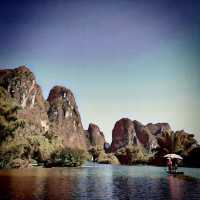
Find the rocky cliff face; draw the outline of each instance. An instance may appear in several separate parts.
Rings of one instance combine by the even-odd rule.
[[[192,159],[195,153],[199,151],[199,146],[193,135],[185,132],[186,131],[179,131],[173,132],[169,124],[167,123],[158,123],[154,124],[150,123],[146,125],[144,125],[136,120],[132,121],[129,119],[124,118],[116,122],[112,134],[112,150],[118,158],[122,164],[128,164],[140,162],[147,162],[147,157],[151,164],[160,165],[165,165],[166,160],[163,156],[169,153],[177,153],[183,157],[186,165],[192,163]],[[197,165],[200,162],[193,162]],[[149,154],[145,155],[146,151]]]
[[[101,158],[99,162],[113,162],[114,155],[124,164],[146,163],[154,149],[156,152],[150,160],[151,164],[161,165],[165,164],[165,160],[163,156],[168,153],[173,152],[179,154],[184,157],[184,161],[190,165],[200,166],[199,162],[193,160],[199,153],[200,146],[194,138],[194,135],[181,131],[172,132],[169,123],[158,123],[154,124],[150,123],[145,125],[135,120],[133,121],[127,118],[123,118],[116,122],[112,134],[112,143],[110,148],[98,126],[94,124],[89,125],[88,130],[84,131],[82,125],[80,116],[73,93],[67,88],[60,86],[56,86],[51,89],[47,101],[44,98],[40,87],[37,83],[34,75],[26,66],[22,66],[15,69],[10,69],[0,70],[0,163],[0,167],[11,166],[14,162],[14,166],[24,162],[27,167],[32,159],[39,162],[43,162],[51,157],[52,153],[57,153],[65,147],[76,149],[91,150],[93,157],[98,157],[101,153]],[[106,156],[105,151],[105,146],[107,146],[106,151],[110,153],[110,149],[114,152]],[[148,151],[148,155],[144,154]]]
[[[89,148],[92,146],[99,146],[103,148],[106,141],[105,142],[105,138],[103,132],[102,133],[100,129],[96,124],[90,123],[88,128],[89,129],[85,131],[85,133],[88,143],[87,141]]]
[[[45,103],[40,86],[36,83],[36,80],[34,75],[27,67],[23,66],[20,67],[12,70],[13,69],[4,70],[0,70],[0,86],[2,87],[7,91],[10,96],[21,108],[18,112],[18,117],[26,122],[25,128],[18,131],[22,133],[29,131],[43,134],[44,132],[48,130],[48,117],[46,111]]]
[[[145,126],[148,128],[152,135],[156,135],[155,136],[160,134],[160,133],[168,131],[171,132],[172,130],[169,124],[167,123],[160,123],[152,124],[154,123],[149,123]]]
[[[1,86],[5,88],[12,98],[14,98],[17,102],[23,109],[26,108],[33,108],[37,106],[41,109],[44,109],[44,100],[40,87],[36,82],[36,80],[34,75],[26,66],[22,66],[15,69],[0,70],[0,82]]]
[[[49,104],[48,115],[48,116],[50,123],[51,131],[52,131],[57,135],[63,136],[62,137],[65,145],[72,148],[86,149],[85,137],[81,120],[77,105],[76,104],[75,99],[72,92],[64,87],[60,86],[56,86],[51,89],[51,90],[47,100]]]
[[[56,86],[51,90],[47,102],[44,98],[40,87],[37,83],[34,75],[26,66],[22,66],[15,69],[8,69],[0,70],[0,83],[1,91],[5,93],[6,92],[13,104],[19,107],[17,110],[17,120],[20,120],[22,125],[16,130],[13,138],[9,138],[1,145],[0,149],[3,157],[8,157],[9,152],[13,151],[17,153],[14,157],[26,160],[29,159],[43,160],[48,159],[53,152],[59,149],[67,147],[86,150],[86,143],[80,116],[74,97],[71,91],[61,86]],[[4,106],[5,99],[0,99],[1,106]],[[13,149],[11,148],[17,148],[19,152]]]
[[[135,130],[135,128],[134,124],[130,119],[126,118],[123,118],[116,122],[116,123],[113,129],[112,134],[112,141],[111,148],[114,153],[117,149],[124,147],[128,145],[135,144],[139,143],[138,142]]]
[[[158,146],[156,138],[152,132],[152,130],[147,126],[146,126],[139,122],[135,120],[133,122],[135,126],[136,135],[141,144],[143,144],[144,147],[149,150],[156,148]],[[155,124],[154,126],[156,126]]]
[[[160,123],[154,124],[150,123],[146,125],[144,125],[138,121],[137,120],[131,121],[132,120],[125,118],[120,119],[122,120],[117,121],[114,127],[112,134],[112,151],[115,151],[120,148],[129,145],[142,144],[147,150],[151,150],[156,148],[158,145],[157,137],[163,132],[167,131],[171,131],[171,128],[169,124],[165,123]]]

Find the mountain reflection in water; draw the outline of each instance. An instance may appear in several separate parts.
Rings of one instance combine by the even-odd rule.
[[[166,168],[149,166],[123,166],[101,165],[91,163],[87,163],[85,166],[78,168],[53,168],[49,169],[41,168],[26,169],[20,170],[0,170],[0,200],[68,200],[75,199],[80,200],[84,199],[95,200],[106,200],[111,199],[115,200],[128,199],[148,199],[152,200],[161,199],[179,200],[194,199],[200,199],[200,169],[185,168],[183,169],[188,176],[171,176],[166,174],[165,169]]]

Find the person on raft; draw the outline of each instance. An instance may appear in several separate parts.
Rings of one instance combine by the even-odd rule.
[[[174,159],[173,164],[173,171],[176,172],[178,168],[178,164],[176,159]]]
[[[167,161],[168,171],[171,172],[172,172],[172,162],[171,158],[168,158]]]

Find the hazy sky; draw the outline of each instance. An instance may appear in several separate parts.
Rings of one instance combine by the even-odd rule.
[[[84,128],[91,122],[98,124],[104,133],[107,140],[111,142],[111,133],[115,122],[123,117],[127,117],[138,120],[144,123],[153,122],[169,122],[174,130],[179,129],[184,129],[193,133],[200,139],[200,0],[195,0],[98,0],[90,0],[69,1],[65,0],[15,1],[7,0],[0,3],[0,66],[15,67],[26,63],[35,74],[46,98],[52,86],[56,84],[63,85],[71,89],[76,97]]]

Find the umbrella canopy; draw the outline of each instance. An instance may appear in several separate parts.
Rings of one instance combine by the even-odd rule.
[[[164,156],[165,158],[178,159],[182,160],[183,159],[180,155],[174,154],[168,154]]]

